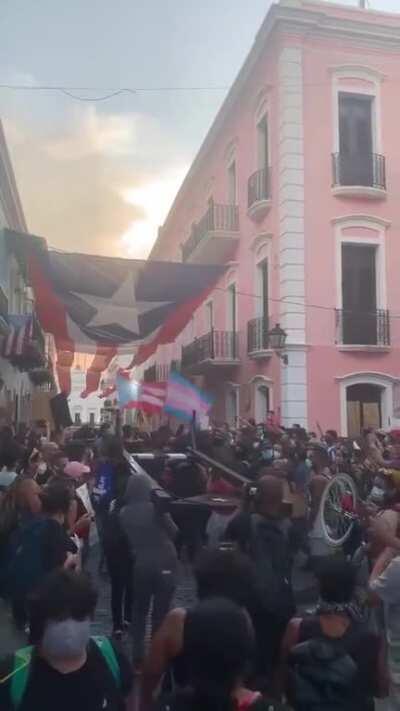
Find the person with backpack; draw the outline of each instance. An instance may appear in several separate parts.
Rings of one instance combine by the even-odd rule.
[[[318,572],[320,597],[315,615],[295,618],[290,621],[282,645],[282,675],[288,698],[295,711],[374,711],[374,697],[386,696],[386,682],[384,650],[381,638],[369,630],[364,618],[354,601],[356,581],[356,571],[353,565],[342,556],[331,556],[320,563]]]
[[[93,616],[97,600],[97,594],[86,574],[63,570],[58,570],[48,575],[29,601],[29,615],[31,634],[31,645],[0,661],[0,707],[2,711],[67,711],[122,711],[127,708],[133,680],[129,663],[106,637],[90,637],[90,623]]]
[[[201,602],[193,609],[188,611],[185,623],[183,641],[189,665],[189,686],[170,695],[162,696],[156,708],[160,711],[282,711],[289,708],[264,697],[258,692],[247,688],[244,681],[253,652],[254,634],[250,619],[243,609],[231,601],[223,598],[210,598]]]
[[[287,625],[295,610],[294,597],[292,587],[292,560],[291,523],[284,517],[283,498],[284,492],[282,479],[275,475],[265,475],[257,482],[257,486],[251,492],[250,510],[241,511],[227,524],[226,539],[236,543],[241,551],[251,558],[254,568],[257,601],[253,616],[257,642],[257,652],[256,675],[271,680],[274,670],[278,666],[281,641]]]
[[[29,594],[33,591],[44,575],[55,569],[65,566],[73,566],[77,564],[77,547],[67,533],[64,526],[71,504],[71,492],[64,484],[55,483],[41,492],[42,513],[31,520],[27,523],[20,526],[11,534],[2,562],[0,581],[4,596],[10,600],[15,623],[18,628],[24,628],[26,623],[26,604]]]

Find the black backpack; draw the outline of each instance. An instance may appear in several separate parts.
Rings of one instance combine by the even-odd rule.
[[[332,640],[325,637],[319,637],[295,645],[291,651],[288,659],[289,669],[289,684],[290,692],[289,697],[294,700],[296,711],[351,711],[354,707],[354,690],[356,690],[356,679],[358,672],[357,664],[347,651],[343,643],[339,640]]]
[[[257,515],[249,515],[249,529],[247,549],[247,553],[254,563],[254,575],[257,598],[263,610],[288,621],[295,612],[295,606],[291,580],[291,571],[292,563],[288,537],[280,522],[267,519]]]

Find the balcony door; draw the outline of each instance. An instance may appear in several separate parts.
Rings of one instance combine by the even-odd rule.
[[[269,164],[268,145],[268,125],[267,116],[264,116],[257,125],[257,166],[258,170],[262,170],[267,169]]]
[[[376,247],[367,245],[342,244],[342,294],[343,316],[343,331],[342,336],[344,344],[365,345],[377,345],[377,295],[376,272]]]
[[[230,427],[236,427],[239,414],[239,388],[235,385],[228,385],[226,392],[226,421]]]
[[[257,424],[265,423],[267,419],[267,414],[270,408],[270,395],[268,386],[262,383],[257,383],[256,381],[255,388],[254,417]]]
[[[227,292],[227,329],[228,333],[227,348],[228,352],[227,357],[232,358],[236,358],[236,342],[237,320],[237,303],[236,284],[233,283],[229,285]]]
[[[256,267],[256,278],[257,282],[256,287],[257,291],[256,292],[258,297],[256,301],[256,312],[258,320],[257,325],[257,338],[260,342],[258,345],[259,348],[266,348],[268,338],[267,334],[269,329],[268,319],[269,315],[268,290],[269,292],[268,267],[268,260],[266,259],[258,263]]]
[[[373,155],[374,151],[373,130],[373,97],[367,95],[339,92],[339,157],[340,165],[339,176],[341,185],[351,185],[370,186],[374,185],[373,176]]]
[[[232,161],[228,168],[228,204],[234,207],[237,203],[237,183],[236,166],[236,162]]]

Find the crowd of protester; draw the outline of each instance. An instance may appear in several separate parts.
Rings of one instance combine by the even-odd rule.
[[[88,427],[50,434],[45,422],[17,432],[6,426],[0,432],[0,594],[18,632],[25,637],[26,645],[0,661],[0,708],[5,711],[131,709],[175,711],[279,711],[370,711],[377,697],[387,698],[388,709],[400,709],[400,538],[398,534],[397,473],[400,468],[399,434],[368,431],[357,441],[339,439],[335,431],[307,433],[299,426],[283,431],[271,413],[262,428],[249,420],[233,431],[227,425],[198,433],[194,452],[192,435],[182,426],[174,433],[166,426],[149,435],[127,425],[117,437],[107,423],[96,432]],[[338,471],[351,474],[359,491],[372,494],[345,547],[334,550],[316,545],[315,525],[323,490]],[[96,582],[101,576],[110,584],[110,637],[95,637],[90,634],[97,601]],[[182,568],[193,570],[198,600],[191,610],[173,606]],[[292,579],[300,565],[315,580],[315,597],[311,610],[299,605]],[[132,468],[128,453],[155,452],[148,473]],[[363,557],[370,569],[360,584],[360,567],[355,551],[368,533],[371,547]],[[166,458],[169,452],[188,452],[185,459]],[[155,495],[161,486],[166,496]]]

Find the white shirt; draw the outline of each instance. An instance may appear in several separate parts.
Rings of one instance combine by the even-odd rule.
[[[5,466],[0,471],[0,488],[5,489],[9,487],[13,482],[17,476],[17,473],[13,471],[8,470]]]

